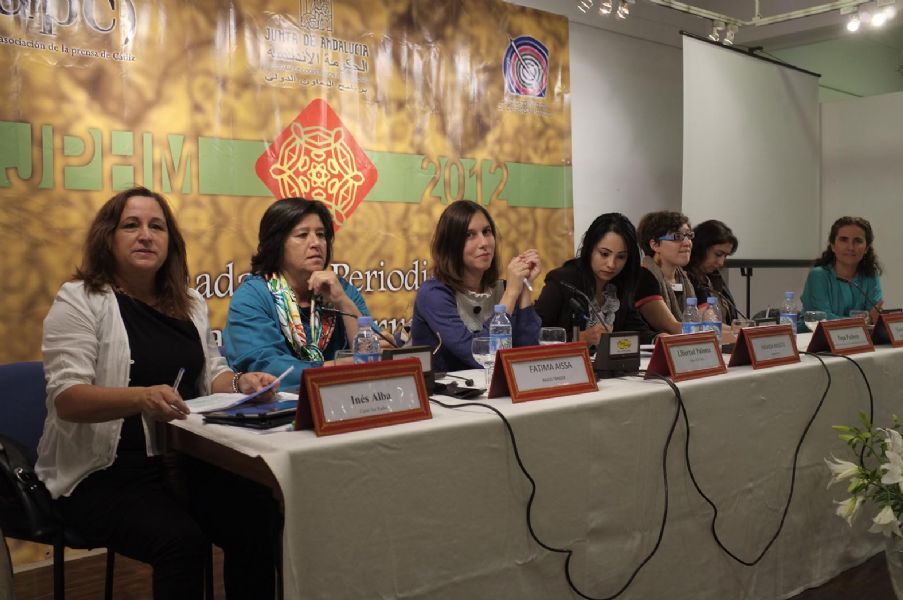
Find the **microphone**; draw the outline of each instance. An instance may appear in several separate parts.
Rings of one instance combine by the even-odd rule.
[[[398,344],[389,336],[381,331],[375,324],[371,324],[371,330],[384,340],[391,345],[392,348],[399,348]],[[357,319],[357,315],[342,311],[338,309],[330,307],[320,306],[319,310],[326,312],[330,312],[344,316],[345,316]]]
[[[836,279],[841,282],[843,282],[858,290],[863,297],[870,310],[875,310],[880,313],[877,302],[873,302],[862,288],[852,280],[846,279],[836,274]]]
[[[606,322],[602,315],[595,309],[591,300],[583,291],[566,281],[559,281],[559,283],[574,294],[583,299],[586,305],[586,311],[588,314],[591,310],[601,325],[606,323]]]

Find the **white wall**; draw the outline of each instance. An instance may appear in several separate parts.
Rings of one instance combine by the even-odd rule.
[[[821,118],[822,140],[822,229],[826,235],[835,218],[846,215],[862,216],[871,222],[876,238],[875,248],[885,269],[882,281],[887,307],[903,307],[903,237],[900,232],[903,221],[903,92],[894,93],[822,105]]]

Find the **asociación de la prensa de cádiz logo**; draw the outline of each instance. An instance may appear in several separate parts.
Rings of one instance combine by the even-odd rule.
[[[300,197],[322,201],[332,213],[336,230],[342,225],[358,207],[377,181],[377,169],[338,116],[325,100],[315,99],[306,106],[259,157],[255,166],[256,174],[277,198]]]
[[[507,93],[523,96],[545,97],[547,89],[549,72],[549,52],[545,45],[533,37],[524,35],[509,40],[503,63],[503,71]]]

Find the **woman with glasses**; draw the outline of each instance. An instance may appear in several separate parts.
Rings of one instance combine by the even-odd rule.
[[[641,247],[645,254],[635,296],[635,306],[653,330],[660,333],[679,334],[682,330],[681,322],[687,298],[697,296],[694,288],[683,270],[690,260],[694,234],[685,215],[671,211],[659,211],[646,214],[640,221],[637,231]]]
[[[226,356],[234,369],[261,371],[277,375],[294,366],[283,386],[298,385],[303,370],[332,359],[337,350],[350,347],[357,332],[357,316],[370,314],[359,291],[329,268],[334,237],[333,220],[328,208],[319,201],[296,198],[275,201],[265,212],[260,222],[257,253],[251,258],[251,275],[242,282],[231,301],[224,336]]]
[[[584,234],[576,257],[567,261],[560,267],[549,272],[536,306],[544,327],[564,327],[569,340],[574,340],[574,327],[580,328],[575,339],[592,345],[597,344],[602,333],[608,331],[639,331],[641,343],[650,343],[655,335],[634,307],[633,296],[641,269],[641,258],[634,225],[621,213],[606,213],[596,218]]]
[[[829,320],[849,316],[851,310],[866,310],[870,312],[871,323],[875,323],[883,303],[883,294],[879,276],[882,271],[873,246],[874,236],[870,223],[865,218],[845,216],[836,220],[830,230],[827,248],[816,261],[813,269],[809,272],[801,298],[804,310],[824,310]]]
[[[734,299],[719,271],[724,267],[726,257],[735,254],[739,243],[729,227],[719,220],[707,220],[692,229],[695,235],[689,264],[686,272],[695,290],[700,308],[704,308],[710,297],[717,297],[723,323],[729,325],[731,321],[739,316]]]
[[[487,210],[474,202],[464,200],[451,203],[441,215],[432,240],[433,277],[424,282],[416,295],[411,332],[414,345],[428,345],[434,347],[433,367],[437,372],[481,368],[472,355],[472,339],[476,336],[488,336],[494,305],[503,304],[512,326],[512,342],[514,346],[534,345],[538,343],[540,320],[534,308],[529,286],[539,274],[541,267],[540,257],[535,249],[527,250],[512,259],[507,265],[507,281],[499,279],[499,259],[496,251],[497,233],[495,224]]]

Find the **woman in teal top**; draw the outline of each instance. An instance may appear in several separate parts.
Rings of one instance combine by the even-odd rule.
[[[876,321],[883,302],[883,295],[879,277],[881,270],[873,246],[874,237],[870,223],[863,218],[846,216],[835,221],[831,228],[828,246],[807,277],[802,297],[803,310],[820,310],[826,312],[828,320],[849,316],[851,310],[869,310],[872,324]]]

